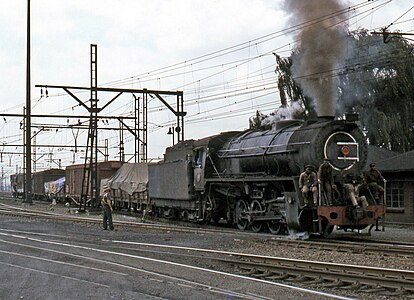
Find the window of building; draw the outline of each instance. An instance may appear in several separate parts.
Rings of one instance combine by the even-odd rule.
[[[389,208],[404,208],[404,186],[403,182],[388,182],[387,184],[386,197],[386,206]]]

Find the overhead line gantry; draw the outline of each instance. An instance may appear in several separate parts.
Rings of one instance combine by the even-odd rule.
[[[97,145],[98,129],[98,114],[116,100],[120,96],[124,93],[129,93],[133,95],[135,100],[135,107],[134,111],[135,123],[133,130],[118,117],[119,122],[129,130],[135,136],[135,162],[147,162],[147,131],[148,113],[147,109],[148,103],[148,95],[153,95],[161,101],[177,118],[177,123],[175,127],[178,142],[184,140],[184,118],[186,114],[184,108],[183,91],[170,91],[139,89],[133,89],[102,87],[97,87],[97,45],[91,43],[90,52],[90,75],[91,83],[90,87],[71,86],[59,85],[35,85],[38,87],[48,89],[62,89],[74,99],[90,113],[89,119],[88,138],[83,178],[82,183],[82,190],[79,211],[85,211],[88,195],[92,205],[96,203],[99,196],[98,193],[97,161],[98,151]],[[101,107],[98,107],[98,92],[113,92],[117,93],[114,97]],[[79,91],[86,90],[90,91],[90,99],[83,101],[72,91]],[[162,97],[163,95],[176,96],[176,110]],[[142,94],[142,99],[136,96],[136,94]],[[85,103],[89,101],[90,107]],[[142,130],[142,137],[140,133]]]

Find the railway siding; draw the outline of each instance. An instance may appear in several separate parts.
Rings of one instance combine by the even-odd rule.
[[[395,294],[411,292],[414,285],[412,265],[413,247],[408,245],[398,246],[387,244],[371,244],[368,236],[366,241],[353,242],[337,240],[322,240],[307,241],[289,240],[267,234],[256,234],[228,229],[204,227],[186,227],[168,224],[137,223],[138,218],[123,222],[126,216],[115,214],[115,222],[119,232],[112,233],[112,237],[136,230],[145,235],[159,231],[170,236],[166,241],[177,235],[219,237],[227,241],[225,247],[221,247],[222,251],[232,252],[231,256],[217,259],[222,264],[227,264],[228,268],[241,275],[278,282],[292,282],[296,285],[307,286],[329,291],[333,288],[349,289],[357,293],[368,291],[391,291]],[[2,200],[4,205],[0,205],[1,214],[16,216],[20,218],[40,221],[46,218],[48,222],[61,221],[82,223],[88,224],[85,234],[101,234],[100,226],[101,218],[100,214],[83,215],[77,214],[69,214],[67,207],[56,205],[54,212],[50,211],[46,203],[38,203],[24,207],[20,202]],[[388,229],[388,235],[394,237],[398,236],[391,233],[392,229]],[[237,255],[233,252],[242,252],[246,255]],[[248,255],[254,252],[258,255]],[[395,247],[395,254],[391,253]]]

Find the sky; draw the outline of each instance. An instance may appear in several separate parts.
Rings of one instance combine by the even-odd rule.
[[[283,0],[142,0],[31,0],[31,114],[64,115],[88,115],[87,111],[62,89],[49,89],[47,99],[35,85],[90,86],[90,44],[97,44],[98,86],[106,87],[184,91],[185,133],[185,139],[197,139],[223,132],[248,129],[248,120],[258,110],[267,114],[280,106],[275,69],[275,53],[283,57],[289,56],[297,42],[294,18],[285,10]],[[0,87],[1,99],[0,114],[10,113],[21,114],[26,103],[26,26],[27,0],[0,0]],[[32,118],[32,130],[36,138],[31,144],[51,146],[34,148],[36,152],[34,171],[55,167],[59,159],[63,167],[70,164],[83,162],[84,153],[71,151],[58,145],[74,145],[76,140],[78,145],[86,145],[87,130],[70,130],[68,125],[78,123],[76,119]],[[393,23],[387,30],[393,31],[414,32],[414,12],[412,0],[336,1],[347,8],[344,15],[350,29],[366,28],[377,31]],[[162,158],[165,148],[172,144],[172,136],[167,134],[169,127],[175,126],[175,118],[158,99],[150,97],[148,107],[148,158]],[[22,117],[0,118],[0,135],[1,165],[6,176],[22,167],[22,147],[15,146],[23,143],[21,125]],[[125,93],[101,112],[104,116],[130,116],[133,111],[133,96]],[[119,159],[120,133],[114,130],[99,130],[98,136],[99,146],[108,140],[110,160]],[[132,134],[124,132],[127,159],[132,157],[134,144]],[[109,119],[108,123],[100,121],[99,128],[119,128],[119,121]],[[116,94],[99,92],[98,96],[101,107]],[[310,0],[321,7],[332,0]],[[89,99],[89,93],[76,93],[83,102]],[[174,105],[175,97],[165,97],[166,101]],[[51,125],[64,128],[44,129]],[[125,121],[132,127],[131,121]]]

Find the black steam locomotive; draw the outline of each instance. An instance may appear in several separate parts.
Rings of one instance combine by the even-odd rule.
[[[186,140],[166,149],[163,162],[149,165],[149,198],[158,215],[192,221],[218,222],[223,219],[241,229],[250,229],[257,232],[267,227],[271,233],[277,234],[287,230],[305,231],[324,235],[329,234],[336,224],[338,229],[349,230],[360,230],[378,223],[379,219],[384,216],[385,206],[368,196],[369,206],[364,208],[352,206],[346,195],[342,178],[346,174],[356,176],[361,174],[367,159],[367,143],[355,119],[336,120],[332,117],[322,117],[312,121],[287,120],[278,122],[272,129],[260,130],[247,130],[243,132],[228,132],[198,140]],[[319,166],[325,159],[329,159],[335,175],[336,190],[333,196],[334,200],[333,205],[327,205],[320,193],[318,206],[305,207],[298,185],[300,172],[309,164]]]

